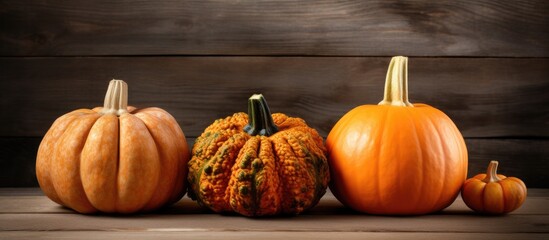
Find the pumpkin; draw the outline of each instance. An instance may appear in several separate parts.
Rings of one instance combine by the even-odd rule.
[[[298,214],[316,205],[326,190],[329,180],[329,171],[322,137],[313,129],[307,126],[304,120],[279,113],[271,114],[265,98],[260,94],[254,94],[248,101],[248,114],[241,112],[214,122],[197,138],[192,151],[192,158],[189,163],[189,196],[202,205],[216,212],[234,212],[247,216],[262,216],[282,214]]]
[[[174,118],[167,112],[159,108],[136,109],[127,105],[127,84],[121,80],[111,80],[105,97],[104,106],[91,109],[77,109],[58,118],[45,135],[39,147],[36,162],[36,175],[41,188],[50,199],[59,204],[81,213],[103,212],[108,213],[132,213],[140,211],[150,211],[180,199],[186,191],[185,180],[187,172],[187,163],[190,155],[184,134]]]
[[[336,197],[345,205],[358,211],[375,214],[402,215],[413,215],[430,213],[446,208],[455,200],[466,177],[468,160],[466,146],[459,130],[447,115],[435,108],[425,104],[411,104],[408,99],[408,82],[407,77],[408,61],[407,57],[394,57],[391,61],[386,78],[384,99],[377,105],[364,105],[356,107],[347,113],[337,122],[328,135],[326,143],[332,180],[330,188]]]
[[[496,214],[502,214],[511,212],[519,208],[525,200],[527,195],[527,189],[523,181],[514,177],[507,177],[503,175],[497,174],[498,161],[491,161],[488,166],[486,174],[479,174],[465,181],[461,190],[462,197],[467,206],[473,210],[481,213]]]

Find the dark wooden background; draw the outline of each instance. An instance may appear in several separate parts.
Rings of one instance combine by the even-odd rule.
[[[358,105],[375,104],[381,100],[386,70],[392,55],[409,55],[409,83],[411,101],[431,104],[449,115],[464,134],[469,152],[470,175],[482,171],[490,159],[500,160],[500,173],[521,177],[529,187],[549,187],[549,40],[549,2],[544,0],[528,1],[360,1],[305,1],[301,0],[197,1],[106,1],[0,0],[0,111],[0,187],[37,186],[34,169],[36,151],[42,136],[57,117],[75,108],[101,106],[108,81],[114,77],[129,82],[130,104],[140,107],[159,106],[174,115],[191,142],[211,121],[238,111],[245,111],[247,98],[254,93],[264,93],[273,111],[301,117],[324,136],[344,113]]]

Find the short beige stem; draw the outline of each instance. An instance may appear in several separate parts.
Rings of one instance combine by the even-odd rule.
[[[377,105],[405,106],[412,107],[414,106],[408,101],[408,58],[401,56],[397,56],[392,58],[388,70],[386,78],[385,88],[384,95],[384,99]]]
[[[110,81],[107,92],[105,96],[104,105],[103,110],[102,108],[101,113],[106,114],[115,114],[119,116],[127,112],[128,92],[128,85],[122,80],[118,80],[114,79]]]
[[[483,181],[487,183],[500,181],[501,180],[497,175],[497,173],[498,161],[491,161],[487,169],[486,176],[482,181]]]

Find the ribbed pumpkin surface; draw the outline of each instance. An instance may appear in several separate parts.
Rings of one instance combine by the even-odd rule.
[[[112,80],[109,85],[105,99],[105,106],[92,109],[79,109],[66,114],[57,119],[43,138],[38,150],[36,164],[36,176],[41,188],[47,197],[59,204],[81,213],[127,213],[148,212],[176,202],[184,195],[186,190],[187,162],[190,157],[189,149],[184,134],[176,121],[168,112],[156,107],[137,109],[127,105],[127,84],[121,80]]]
[[[255,216],[283,214],[297,214],[314,206],[325,192],[329,179],[329,173],[323,140],[314,129],[307,126],[304,120],[290,117],[279,113],[271,115],[274,123],[279,131],[270,136],[250,135],[242,129],[248,124],[248,115],[244,113],[237,113],[224,119],[216,120],[213,124],[206,128],[204,132],[196,141],[192,151],[193,156],[189,164],[190,196],[204,206],[208,207],[216,212],[235,212],[248,216]]]

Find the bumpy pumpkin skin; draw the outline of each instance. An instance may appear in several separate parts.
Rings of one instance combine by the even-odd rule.
[[[57,119],[43,138],[38,151],[36,163],[36,175],[41,188],[47,196],[58,204],[71,208],[80,213],[93,213],[98,211],[108,213],[132,213],[142,211],[150,211],[180,199],[186,191],[185,180],[187,172],[187,163],[190,155],[185,137],[175,119],[167,112],[158,108],[147,108],[138,110],[133,107],[127,107],[127,111],[119,116],[112,113],[104,113],[102,107],[91,109],[79,109],[64,115]]]
[[[237,113],[224,119],[217,120],[205,130],[203,134],[197,139],[192,151],[193,156],[189,164],[189,180],[190,188],[189,195],[200,203],[216,212],[236,212],[246,216],[261,216],[283,214],[298,214],[316,205],[321,197],[325,193],[329,180],[329,173],[323,140],[314,129],[308,127],[302,119],[289,117],[279,113],[271,114],[274,121],[280,131],[270,136],[252,136],[242,130],[248,122],[248,115],[244,113]]]
[[[414,108],[390,106],[366,105],[355,108],[341,118],[331,131],[326,142],[329,154],[329,160],[332,179],[330,188],[339,201],[356,210],[376,214],[405,215],[425,214],[446,208],[455,200],[467,175],[467,153],[464,141],[458,129],[443,112],[424,104],[414,104]]]

